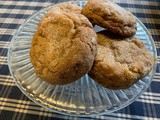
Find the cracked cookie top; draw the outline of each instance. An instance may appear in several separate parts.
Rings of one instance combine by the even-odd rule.
[[[86,4],[82,10],[82,14],[83,14],[94,24],[98,25],[107,29],[112,32],[126,37],[131,36],[135,34],[137,30],[136,20],[133,14],[127,11],[118,5],[109,0],[89,0],[87,4]]]
[[[40,23],[46,20],[44,19],[46,19],[53,16],[63,13],[71,13],[72,12],[77,14],[81,14],[81,12],[82,8],[76,5],[72,4],[64,3],[60,3],[62,4],[58,4],[48,11],[42,19],[39,24],[42,24]]]
[[[143,43],[135,37],[129,38],[120,38],[115,37],[115,35],[107,31],[102,31],[97,34],[98,43],[97,54],[92,68],[89,74],[91,78],[92,78],[99,83],[104,86],[111,89],[125,89],[129,87],[139,80],[141,78],[147,75],[151,69],[153,64],[153,58],[152,56],[145,46],[145,44]]]
[[[85,74],[91,69],[94,59],[96,52],[96,47],[97,43],[96,38],[96,33],[95,33],[91,24],[87,18],[81,14],[79,14],[72,12],[60,12],[55,14],[50,17],[43,18],[32,40],[32,45],[30,51],[30,59],[35,69],[35,71],[38,77],[47,82],[53,84],[67,84],[73,82],[81,77]]]

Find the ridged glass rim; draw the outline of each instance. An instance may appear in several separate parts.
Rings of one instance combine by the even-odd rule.
[[[124,108],[132,103],[136,100],[138,99],[138,97],[142,95],[147,89],[152,81],[155,74],[156,68],[157,67],[156,60],[155,61],[154,59],[154,64],[151,71],[152,73],[148,84],[147,85],[145,84],[137,96],[132,98],[131,100],[122,107],[123,106],[116,107],[118,108],[113,108],[113,109],[108,111],[104,111],[104,110],[98,113],[86,114],[82,114],[68,113],[61,111],[55,110],[57,109],[50,108],[46,105],[43,104],[39,101],[34,99],[34,97],[29,94],[25,91],[21,85],[17,80],[14,74],[10,65],[10,53],[13,42],[17,36],[20,30],[23,28],[24,24],[28,22],[31,18],[36,16],[36,15],[42,11],[44,11],[53,7],[58,4],[65,3],[75,3],[79,2],[80,4],[85,3],[87,2],[85,1],[81,1],[78,0],[74,1],[70,1],[64,2],[54,3],[44,8],[43,8],[36,12],[25,20],[25,22],[21,24],[17,31],[15,32],[13,37],[10,42],[7,54],[7,60],[9,68],[9,70],[11,74],[14,81],[18,87],[22,92],[24,94],[31,100],[37,104],[43,107],[44,108],[48,109],[49,111],[65,115],[80,117],[94,117],[98,115],[108,114],[112,112],[114,112],[123,108]],[[143,29],[146,33],[147,34],[153,48],[153,55],[155,59],[157,59],[157,54],[156,47],[154,43],[154,41],[150,33],[142,22],[136,17],[138,23]]]

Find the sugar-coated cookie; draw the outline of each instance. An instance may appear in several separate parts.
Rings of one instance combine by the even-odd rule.
[[[53,84],[67,84],[73,82],[81,77],[87,73],[88,73],[92,66],[96,52],[97,45],[96,34],[94,31],[92,26],[88,19],[83,15],[72,12],[59,12],[61,13],[57,13],[51,17],[46,18],[42,20],[32,40],[32,45],[30,51],[30,60],[34,67],[36,73],[38,77],[47,82]]]
[[[143,42],[142,42],[135,37],[127,38],[117,38],[117,36],[107,31],[103,31],[98,33],[97,34],[98,44],[97,53],[93,66],[90,72],[89,71],[89,76],[92,78],[101,85],[110,89],[124,89],[128,88],[135,83],[140,79],[146,76],[150,71],[152,67],[153,63],[153,58]]]
[[[123,36],[127,37],[132,36],[136,33],[137,29],[136,20],[133,14],[127,11],[118,5],[109,0],[88,0],[88,2],[84,7],[82,10],[82,14],[84,14],[93,24],[98,25],[112,32],[120,35]]]

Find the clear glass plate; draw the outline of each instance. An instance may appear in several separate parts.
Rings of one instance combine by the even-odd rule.
[[[41,10],[33,15],[22,24],[15,34],[11,41],[10,46],[8,52],[8,62],[10,71],[17,85],[22,92],[32,100],[43,107],[55,112],[67,115],[79,116],[84,117],[97,115],[109,113],[120,109],[125,107],[130,104],[138,98],[142,93],[146,91],[150,84],[154,75],[156,64],[154,64],[153,68],[149,75],[139,81],[128,89],[124,90],[111,90],[107,89],[96,83],[90,78],[89,78],[87,74],[77,81],[73,83],[66,85],[52,85],[45,82],[36,76],[34,69],[30,61],[29,51],[30,51],[32,37],[37,29],[37,25],[47,11],[56,5],[55,4]],[[153,55],[156,59],[156,51],[154,42],[151,36],[144,25],[137,19],[138,30],[136,35],[140,40],[144,42],[149,50]],[[86,4],[86,2],[80,1],[71,1],[67,3],[76,4],[82,7]],[[94,30],[99,31],[103,29],[97,26],[96,26]]]

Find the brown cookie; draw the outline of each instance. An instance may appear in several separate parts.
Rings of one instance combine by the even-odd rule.
[[[110,89],[124,89],[128,88],[135,83],[140,79],[146,76],[150,71],[152,67],[153,63],[153,58],[152,56],[145,46],[145,44],[136,38],[135,37],[129,38],[118,38],[114,37],[117,35],[110,34],[112,33],[106,31],[102,31],[97,34],[98,43],[97,54],[92,68],[90,72],[89,71],[89,76],[92,78],[97,82],[101,84],[101,85]]]
[[[37,31],[34,36],[32,40],[32,44],[30,52],[30,59],[35,69],[35,71],[38,77],[47,82],[53,84],[67,84],[73,82],[81,77],[85,74],[88,73],[92,66],[96,52],[97,43],[96,38],[96,33],[95,33],[91,24],[85,16],[81,14],[79,14],[72,12],[61,12],[60,14],[56,14],[51,17],[45,18],[45,19],[39,26]]]
[[[118,5],[114,3],[109,0],[89,0],[87,4],[86,4],[82,10],[82,14],[84,14],[92,23],[100,26],[103,27],[112,32],[118,34],[122,36],[128,37],[134,35],[136,33],[137,29],[136,20],[133,14],[127,11]]]

